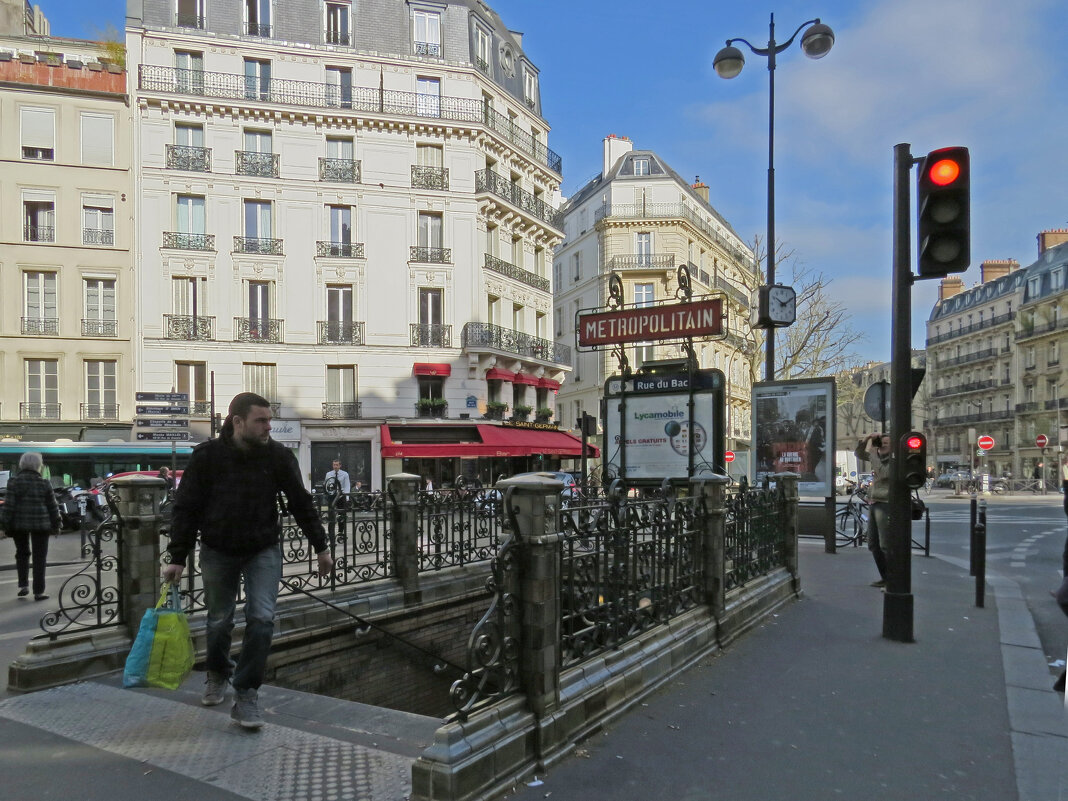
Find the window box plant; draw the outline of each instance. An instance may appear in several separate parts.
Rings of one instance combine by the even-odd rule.
[[[486,403],[485,417],[486,419],[497,420],[503,420],[505,411],[507,410],[507,403],[496,401],[490,401]]]
[[[545,423],[549,422],[554,415],[554,411],[550,408],[546,407],[536,409],[535,418],[536,422]]]
[[[512,419],[518,421],[523,421],[527,420],[532,409],[532,407],[524,405],[517,405],[513,407],[513,412]]]
[[[424,397],[417,400],[417,409],[420,417],[443,417],[447,408],[447,401],[443,398],[428,398]]]

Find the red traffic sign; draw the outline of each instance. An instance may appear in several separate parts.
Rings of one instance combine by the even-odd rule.
[[[1047,446],[1049,441],[1047,436],[1043,434],[1039,434],[1036,438],[1036,446],[1040,448],[1044,448]]]
[[[995,441],[993,437],[985,435],[978,438],[977,443],[978,448],[985,451],[992,449],[995,445]]]
[[[736,456],[734,452],[729,450],[725,451],[724,458],[725,462],[728,463],[735,461]]]

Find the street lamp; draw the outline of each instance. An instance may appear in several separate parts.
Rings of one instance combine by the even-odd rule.
[[[801,48],[809,58],[818,59],[826,55],[834,44],[834,35],[829,26],[822,24],[819,18],[803,23],[785,43],[777,44],[774,37],[774,13],[770,14],[769,41],[766,48],[757,48],[743,38],[727,39],[725,47],[718,52],[713,61],[714,69],[721,78],[729,79],[738,76],[744,65],[744,58],[741,50],[732,45],[736,42],[744,43],[754,54],[767,57],[769,74],[769,141],[767,240],[767,286],[771,288],[775,283],[774,119],[774,75],[777,54],[787,49],[802,30],[807,28],[801,39]],[[769,324],[766,330],[766,347],[765,380],[773,380],[775,371],[774,356],[774,328]]]

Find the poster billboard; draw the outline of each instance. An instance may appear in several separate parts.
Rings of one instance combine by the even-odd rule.
[[[834,490],[833,460],[829,458],[828,442],[833,446],[836,402],[834,378],[815,378],[757,383],[753,388],[755,477],[759,483],[768,475],[780,472],[792,472],[800,474],[799,491],[801,495],[830,497]]]
[[[677,479],[704,473],[724,473],[724,377],[719,370],[697,370],[693,372],[692,409],[689,373],[675,370],[635,375],[626,379],[613,375],[605,384],[604,448],[602,452],[605,466],[617,475],[632,480],[659,482],[665,478]]]

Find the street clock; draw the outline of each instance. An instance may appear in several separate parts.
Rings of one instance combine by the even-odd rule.
[[[792,325],[796,318],[796,293],[792,287],[778,284],[759,287],[757,301],[752,311],[751,320],[754,327],[763,328],[784,327]]]

